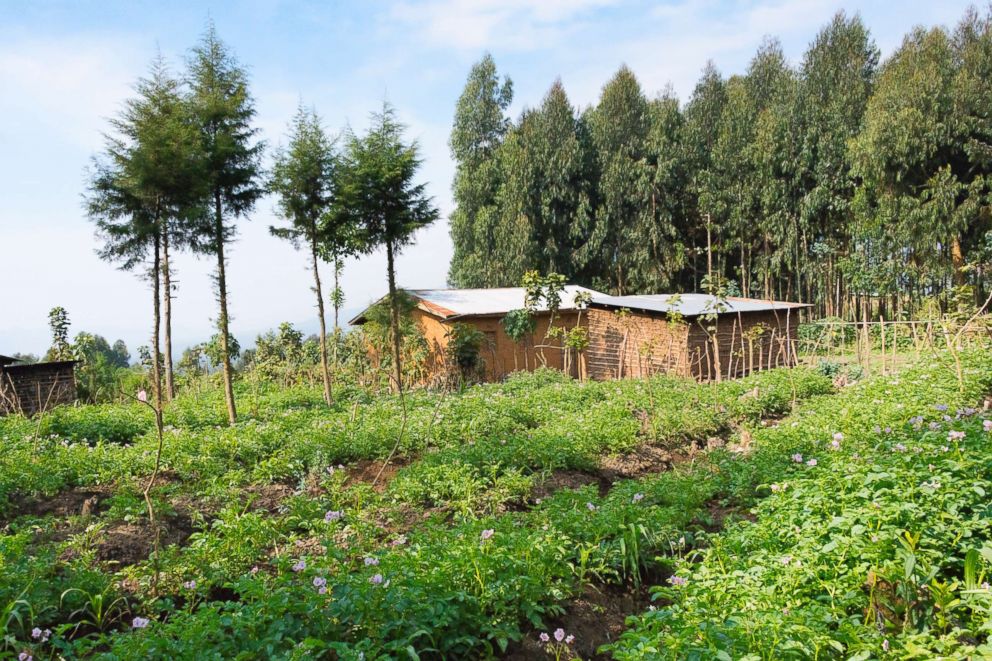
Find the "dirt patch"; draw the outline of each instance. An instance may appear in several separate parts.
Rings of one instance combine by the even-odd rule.
[[[597,485],[600,495],[604,495],[612,487],[612,480],[602,475],[576,470],[565,469],[554,471],[546,478],[533,487],[530,498],[531,503],[537,502],[563,489],[574,489],[593,484]]]
[[[600,462],[600,472],[604,478],[612,482],[622,479],[631,479],[654,473],[658,473],[670,469],[678,460],[673,452],[667,449],[647,444],[643,444],[630,453],[603,458]]]
[[[36,499],[26,499],[20,502],[15,502],[9,517],[8,522],[23,516],[43,517],[53,515],[59,518],[66,518],[76,516],[89,516],[96,515],[107,509],[105,501],[113,492],[113,487],[109,485],[78,487],[63,491],[50,498]]]
[[[255,511],[266,511],[273,514],[279,512],[283,502],[296,492],[292,486],[282,483],[271,483],[267,484],[256,484],[245,487],[243,491],[249,502],[249,509]]]
[[[117,568],[136,564],[147,559],[154,549],[155,529],[146,521],[131,523],[120,522],[112,524],[102,531],[94,547],[97,560]],[[189,517],[181,514],[166,519],[159,524],[160,534],[160,547],[165,548],[171,545],[183,545],[194,531],[192,521]]]
[[[589,660],[609,659],[611,657],[597,653],[599,647],[616,640],[625,629],[626,616],[643,612],[650,604],[650,594],[647,586],[657,584],[661,577],[653,577],[637,591],[615,585],[588,585],[580,596],[564,604],[566,611],[562,616],[548,620],[545,629],[528,631],[520,642],[512,644],[503,658],[512,661],[548,658],[538,637],[542,631],[552,634],[558,627],[576,638],[571,647],[573,654],[579,658]]]
[[[374,460],[362,459],[344,468],[347,474],[344,486],[352,486],[364,483],[370,484],[378,477],[375,487],[376,492],[383,492],[386,486],[402,468],[409,464],[409,458],[395,457],[387,464],[382,460]]]
[[[708,514],[708,521],[704,522],[704,529],[712,533],[721,531],[725,527],[726,519],[742,519],[750,521],[756,521],[756,517],[749,511],[737,505],[723,503],[718,500],[711,500],[705,504],[706,510]]]

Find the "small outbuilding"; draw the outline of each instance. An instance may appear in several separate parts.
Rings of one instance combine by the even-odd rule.
[[[533,370],[541,366],[563,369],[566,361],[560,338],[545,338],[551,319],[550,311],[542,304],[534,310],[536,326],[528,339],[518,343],[508,336],[501,322],[508,312],[525,308],[525,288],[518,288],[435,289],[404,290],[415,302],[412,318],[419,326],[430,348],[430,370],[435,373],[445,370],[448,360],[448,346],[454,324],[459,323],[469,324],[484,334],[486,340],[481,348],[481,356],[485,364],[483,378],[488,381],[496,381],[517,370]],[[603,295],[580,286],[568,285],[561,293],[561,303],[553,325],[571,328],[585,321],[573,302],[577,293],[584,292],[594,297]],[[348,322],[352,325],[363,325],[367,320],[368,308]],[[574,360],[570,371],[576,369]]]
[[[653,295],[612,296],[600,295],[593,298],[586,316],[589,330],[589,346],[586,352],[587,371],[591,378],[604,379],[645,376],[663,373],[705,380],[740,377],[758,370],[795,364],[799,312],[809,305],[779,301],[733,297],[723,298],[702,294],[660,294]]]
[[[13,357],[0,355],[0,415],[16,413],[30,415],[48,410],[58,405],[73,403],[76,399],[76,386],[74,369],[77,362],[73,360],[31,363],[24,363]]]

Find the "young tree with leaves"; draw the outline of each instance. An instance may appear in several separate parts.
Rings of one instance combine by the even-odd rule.
[[[417,142],[405,143],[403,137],[404,126],[399,123],[391,106],[385,102],[381,112],[373,114],[371,127],[364,136],[348,134],[345,154],[338,171],[336,190],[337,194],[332,214],[340,225],[358,227],[366,251],[382,246],[386,250],[394,371],[394,389],[402,394],[401,336],[400,331],[400,305],[397,294],[395,258],[400,249],[411,241],[415,232],[437,220],[439,212],[426,192],[426,184],[414,182],[421,162]]]
[[[289,223],[289,227],[270,227],[272,235],[289,240],[299,249],[301,242],[308,249],[314,281],[320,331],[320,358],[324,399],[329,406],[332,402],[332,389],[328,357],[324,301],[319,269],[320,261],[328,259],[328,247],[325,242],[324,227],[327,212],[333,200],[333,183],[335,159],[332,142],[327,136],[315,111],[300,107],[291,125],[288,146],[277,153],[269,186],[270,190],[278,195],[278,214]]]
[[[263,194],[261,160],[264,144],[256,138],[258,130],[251,125],[255,115],[254,102],[248,90],[247,74],[218,36],[211,23],[198,46],[194,48],[189,63],[189,72],[193,109],[200,132],[205,158],[204,180],[209,191],[206,200],[212,210],[212,223],[209,231],[203,233],[202,249],[213,254],[217,259],[216,281],[219,309],[218,324],[225,395],[229,421],[233,424],[238,416],[234,398],[230,345],[228,294],[225,249],[237,233],[234,222],[250,213],[259,197]]]

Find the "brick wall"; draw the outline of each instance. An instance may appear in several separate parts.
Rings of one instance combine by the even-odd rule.
[[[708,322],[696,317],[688,317],[683,324],[671,324],[664,316],[633,311],[623,315],[608,309],[593,309],[588,312],[590,343],[586,358],[589,376],[595,380],[667,374],[714,380],[718,361],[722,378],[733,378],[767,368],[795,364],[795,345],[797,334],[798,315],[793,311],[771,311],[721,315],[716,322],[715,336],[718,344],[715,348],[707,330]],[[719,362],[714,356],[719,351]]]
[[[588,311],[590,344],[586,352],[586,363],[589,377],[598,380],[632,377],[642,377],[663,373],[684,376],[689,374],[687,347],[687,326],[683,324],[672,324],[662,317],[633,312],[622,315],[613,310],[593,308]]]
[[[74,361],[0,366],[0,414],[19,413],[30,415],[60,405],[74,402],[76,398],[76,387],[74,375]]]
[[[543,365],[562,370],[564,363],[564,354],[560,338],[544,340],[550,321],[548,314],[537,314],[537,327],[532,337],[519,344],[512,341],[503,330],[500,316],[467,317],[450,321],[444,321],[417,308],[411,313],[415,321],[419,324],[426,339],[432,350],[433,370],[444,370],[446,362],[447,334],[454,323],[470,324],[485,334],[488,339],[481,349],[481,356],[485,364],[484,379],[496,382],[515,370],[533,370]],[[577,324],[578,317],[576,312],[566,312],[556,316],[554,325],[571,329]],[[578,369],[573,359],[570,371],[575,375]],[[585,312],[581,324],[586,324]]]
[[[688,337],[689,360],[693,375],[703,379],[715,379],[718,362],[722,378],[734,378],[756,371],[777,367],[794,365],[796,361],[795,353],[799,315],[797,310],[721,314],[717,321],[714,334],[717,341],[718,349],[714,345],[705,328],[710,324],[704,320],[691,319]],[[714,358],[718,350],[719,361]]]

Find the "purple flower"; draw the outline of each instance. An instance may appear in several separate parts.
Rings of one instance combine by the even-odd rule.
[[[150,621],[148,618],[135,617],[132,622],[132,628],[137,629],[142,629],[147,627]]]
[[[564,641],[566,645],[570,645],[574,642],[575,638],[574,635],[571,635],[571,634],[566,637]]]
[[[391,546],[395,547],[403,545],[407,542],[406,536],[401,534],[395,539],[391,542]]]
[[[930,430],[935,431],[939,430],[941,425],[937,422],[930,422],[928,426]]]
[[[137,393],[137,397],[138,401],[145,403],[147,403],[148,399],[148,396],[146,391],[142,389]]]
[[[796,463],[803,463],[803,458],[802,454],[798,453],[796,453],[791,456],[791,460]]]
[[[550,641],[550,637],[547,632],[542,632],[539,637],[539,640],[543,643],[547,643]]]
[[[992,420],[984,420],[983,423],[983,428],[985,432],[989,432],[992,433]]]
[[[370,577],[369,580],[370,583],[376,585],[382,584],[384,579],[381,574],[377,573]]]
[[[343,511],[330,510],[325,513],[325,522],[330,522],[340,520],[343,516]]]
[[[36,627],[32,630],[31,634],[32,638],[36,640],[40,639],[42,637],[43,633],[41,629],[37,627]]]
[[[884,432],[889,435],[892,431],[891,427],[888,427],[888,426],[884,428]]]
[[[318,594],[323,595],[327,593],[327,589],[326,586],[322,586],[317,589]]]
[[[687,585],[688,579],[684,577],[674,575],[670,577],[669,576],[668,581],[671,585],[679,587]]]
[[[326,578],[318,576],[314,578],[312,582],[313,586],[317,588],[321,588],[325,587],[327,582]]]
[[[486,541],[493,537],[494,533],[494,529],[486,529],[481,532],[480,537],[482,541]]]
[[[841,446],[839,441],[835,440],[831,442],[831,448],[835,450],[839,450]]]
[[[295,572],[300,572],[306,569],[306,561],[302,559],[292,566],[292,570]]]
[[[28,651],[22,651],[18,656],[18,661],[31,661],[34,659]]]
[[[563,641],[565,637],[565,631],[561,628],[559,628],[554,631],[554,636],[555,640],[559,643]]]
[[[632,502],[636,503],[640,501],[644,498],[644,494],[642,493],[636,493],[633,495]]]
[[[250,574],[254,576],[255,575],[259,572],[259,567],[254,565],[250,571]]]
[[[893,450],[896,452],[905,452],[907,448],[906,447],[903,443],[898,443],[893,446]]]
[[[947,411],[949,407],[947,405],[943,404],[935,405],[935,409],[942,412]]]
[[[957,441],[965,439],[965,432],[961,431],[948,431],[948,441]]]
[[[890,648],[889,640],[885,639],[884,641],[883,639],[882,647],[883,651],[888,652]]]
[[[810,458],[806,463],[807,466],[811,467],[815,467],[817,464],[817,459],[813,458]]]
[[[598,509],[596,505],[595,504],[591,502],[587,502],[586,506],[589,511],[594,511]]]
[[[844,440],[844,436],[842,432],[837,432],[833,434],[833,440],[839,442]]]
[[[364,562],[365,566],[377,566],[379,563],[379,559],[375,557],[365,557]]]

